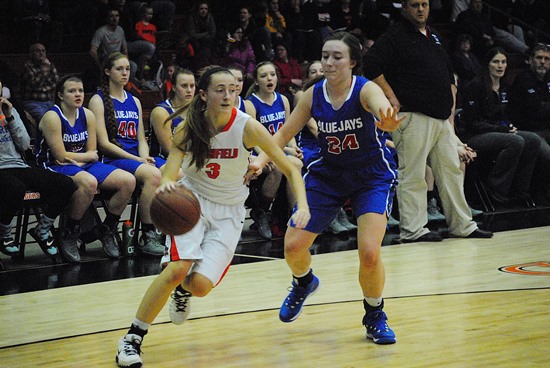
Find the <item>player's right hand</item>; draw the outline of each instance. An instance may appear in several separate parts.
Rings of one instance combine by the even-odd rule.
[[[155,192],[156,194],[161,193],[165,191],[169,192],[174,190],[178,184],[178,183],[172,180],[166,179],[162,179],[160,184],[156,190]]]

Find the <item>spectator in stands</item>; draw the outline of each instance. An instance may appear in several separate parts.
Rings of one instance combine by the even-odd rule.
[[[390,25],[394,20],[390,13],[393,9],[393,6],[388,10],[383,2],[376,0],[363,0],[359,5],[358,14],[361,20],[362,31],[363,37],[372,40],[376,40],[381,34],[385,32]]]
[[[212,63],[213,58],[213,54],[216,31],[216,24],[214,18],[209,11],[209,2],[205,0],[200,0],[195,3],[195,9],[186,23],[187,27],[187,33],[189,34],[191,42],[195,51],[195,69],[199,69]]]
[[[510,97],[510,111],[511,117],[521,129],[535,131],[550,143],[550,45],[539,43],[532,50],[529,60],[529,68],[518,74],[514,80]]]
[[[302,56],[303,50],[298,49],[294,41],[302,26],[303,22],[303,16],[301,8],[302,4],[301,0],[290,0],[286,1],[281,1],[280,7],[281,11],[285,18],[287,26],[287,31],[291,33],[293,41],[292,48],[288,51],[299,60]]]
[[[471,0],[468,9],[459,14],[455,23],[458,34],[466,33],[471,35],[473,39],[473,50],[479,57],[483,57],[486,52],[495,45],[500,45],[513,52],[525,53],[528,51],[528,47],[524,42],[505,30],[495,27],[488,12],[484,8],[482,0]]]
[[[127,43],[128,45],[128,50],[130,57],[135,58],[138,62],[138,69],[141,74],[139,79],[143,79],[145,76],[144,69],[149,67],[148,63],[154,56],[156,49],[156,37],[157,29],[155,25],[150,22],[153,17],[153,8],[149,5],[143,4],[140,9],[141,19],[136,22],[134,26],[136,36],[136,40]]]
[[[189,104],[192,100],[195,94],[195,77],[192,71],[185,69],[177,68],[171,76],[171,89],[168,98],[155,107],[152,111],[150,117],[151,136],[150,137],[150,154],[155,160],[156,164],[162,171],[171,148],[172,140],[172,136],[178,126],[185,118],[187,110],[181,110],[180,116],[172,116],[175,111]]]
[[[463,87],[470,81],[480,74],[480,64],[477,57],[471,50],[472,39],[470,35],[466,34],[462,34],[457,38],[455,49],[451,55],[451,59],[454,70],[458,77],[458,82],[459,86]]]
[[[102,65],[105,59],[114,52],[120,52],[128,56],[128,48],[123,28],[119,25],[120,17],[120,11],[112,7],[107,13],[105,25],[97,29],[92,38],[89,52],[98,67],[98,71],[102,71]],[[137,71],[137,64],[133,62],[130,62],[131,68],[131,77],[135,78]]]
[[[301,11],[303,15],[303,22],[299,32],[297,34],[297,39],[295,40],[296,48],[304,50],[303,60],[313,60],[318,59],[321,52],[322,45],[324,40],[332,31],[330,27],[331,23],[330,14],[330,6],[321,0],[315,0],[302,5]]]
[[[49,108],[53,104],[55,87],[58,80],[58,74],[56,68],[47,57],[45,45],[39,43],[32,44],[29,49],[30,59],[24,63],[24,70],[21,81],[22,85],[22,105],[26,112],[30,114],[37,124],[43,115]]]
[[[257,120],[273,135],[283,125],[290,113],[290,105],[288,99],[277,91],[278,80],[276,67],[271,61],[258,63],[254,71],[254,84],[247,93],[247,99],[245,103],[247,113]],[[292,191],[287,187],[286,198],[276,198],[280,200],[286,199],[286,205],[278,212],[274,213],[271,208],[282,184],[282,172],[272,164],[265,168],[260,178],[252,182],[252,186],[258,185],[260,188],[258,197],[260,208],[254,208],[250,215],[257,224],[259,233],[265,238],[270,239],[275,231],[276,236],[283,236],[281,227],[285,226],[289,217],[288,211],[295,205],[295,199]],[[283,150],[294,165],[301,170],[303,157],[302,152],[297,145],[294,138]],[[255,148],[256,154],[261,153],[259,149]]]
[[[151,0],[150,4],[153,10],[154,14],[152,21],[157,27],[158,31],[163,31],[170,30],[172,26],[175,13],[176,9],[176,5],[174,0]]]
[[[187,33],[183,32],[180,37],[177,43],[175,50],[176,56],[175,60],[179,67],[190,69],[194,66],[195,50],[192,44],[190,37]]]
[[[256,4],[257,7],[254,12],[251,11],[252,7],[241,7],[239,16],[240,24],[243,27],[244,37],[250,40],[255,56],[257,62],[272,60],[274,56],[271,34],[265,25],[267,12],[267,7],[261,6],[266,4],[262,2]]]
[[[14,31],[26,45],[33,43],[46,43],[48,34],[50,30],[51,21],[50,10],[50,4],[49,0],[11,0],[8,6],[9,19],[13,21]]]
[[[451,11],[450,22],[453,23],[455,22],[459,14],[468,9],[470,1],[471,0],[451,0]]]
[[[510,94],[510,116],[520,129],[534,131],[544,138],[534,180],[537,187],[535,194],[535,203],[543,205],[550,205],[550,173],[548,169],[550,160],[550,49],[550,45],[539,43],[532,50],[529,60],[529,68],[515,77]]]
[[[142,189],[138,205],[140,219],[142,223],[142,234],[137,251],[144,254],[156,256],[164,255],[164,247],[159,241],[159,237],[152,222],[149,209],[160,179],[161,174],[154,159],[149,154],[149,148],[146,138],[140,101],[123,89],[130,79],[130,64],[127,56],[119,52],[114,52],[104,60],[102,83],[96,94],[90,99],[89,108],[94,112],[97,123],[97,134],[99,151],[104,155],[103,162],[116,166],[133,174]]]
[[[30,230],[30,234],[35,237],[44,253],[49,256],[55,256],[58,252],[57,243],[50,231],[56,218],[70,202],[76,187],[70,178],[51,171],[29,166],[23,157],[24,152],[28,150],[30,145],[30,139],[19,114],[7,98],[0,95],[0,252],[10,256],[17,255],[19,251],[19,246],[13,238],[11,225],[13,218],[22,207],[26,191],[31,190],[40,192],[41,198],[45,203],[45,207],[36,227]],[[62,230],[60,240],[62,244],[67,244],[66,230]],[[0,92],[3,84],[0,80]]]
[[[362,31],[360,25],[359,11],[352,3],[351,5],[351,0],[335,0],[336,4],[333,5],[330,14],[331,23],[331,27],[333,31],[346,31],[354,35],[360,39],[362,35]]]
[[[98,8],[95,3],[88,0],[55,0],[51,5],[51,17],[62,25],[63,43],[64,49],[70,52],[86,52],[89,48],[89,42],[95,31],[101,24],[97,24],[103,21],[103,17],[99,15]]]
[[[283,44],[278,44],[276,47],[276,56],[273,62],[278,67],[278,82],[279,92],[285,95],[289,100],[292,106],[293,104],[293,97],[296,92],[301,89],[303,82],[303,77],[301,68],[296,59],[290,57],[287,45]]]
[[[364,69],[367,76],[381,87],[394,108],[403,108],[404,119],[399,129],[391,134],[398,154],[400,180],[397,190],[400,218],[400,237],[396,242],[433,241],[442,241],[442,236],[426,227],[427,217],[417,215],[427,211],[425,171],[426,164],[430,161],[448,225],[450,234],[459,237],[490,238],[493,234],[488,231],[480,230],[472,218],[465,198],[456,138],[451,121],[454,117],[456,88],[451,63],[440,41],[440,37],[427,24],[430,9],[428,0],[404,0],[402,4],[403,19],[380,37],[366,55]],[[410,57],[411,53],[418,57]]]
[[[523,200],[530,206],[533,202],[530,196],[530,183],[542,142],[542,138],[535,133],[520,130],[509,120],[505,110],[508,103],[509,93],[509,86],[503,79],[507,66],[507,55],[503,48],[497,48],[490,49],[484,59],[480,77],[475,78],[463,91],[464,102],[462,118],[467,144],[477,152],[479,160],[494,162],[491,166],[486,180],[490,196],[498,203],[507,203],[513,196]]]
[[[226,66],[233,65],[237,65],[243,70],[245,79],[249,82],[251,82],[253,78],[252,76],[256,62],[255,55],[249,40],[243,37],[243,30],[241,26],[234,26],[231,30],[226,42],[225,56],[224,61]]]
[[[121,239],[118,235],[118,225],[122,214],[130,200],[136,184],[135,178],[129,173],[114,166],[100,162],[97,149],[96,126],[95,116],[91,111],[83,107],[84,97],[84,88],[81,79],[73,75],[69,75],[60,79],[56,88],[55,104],[43,117],[39,126],[41,137],[37,160],[40,165],[47,169],[69,176],[78,188],[74,195],[66,225],[66,237],[72,241],[67,244],[62,244],[61,250],[64,258],[73,263],[80,263],[80,255],[78,250],[77,241],[80,235],[80,221],[92,203],[98,188],[112,193],[107,202],[104,221],[93,229],[94,233],[101,242],[106,255],[111,258],[120,258]]]
[[[272,44],[277,44],[284,43],[291,47],[292,45],[292,33],[289,31],[287,29],[286,19],[280,10],[279,3],[280,0],[267,0],[268,10],[266,16],[266,20],[265,25],[269,31],[271,35],[272,40]]]
[[[173,85],[172,80],[174,74],[178,66],[176,63],[171,63],[165,67],[162,74],[163,74],[160,85],[164,99],[170,98],[169,97],[169,96],[172,90]]]
[[[550,42],[550,39],[541,35],[537,30],[540,30],[547,34],[550,34],[550,2],[543,0],[519,0],[513,2],[511,13],[514,17],[518,18],[531,27],[527,27],[522,24],[523,29],[527,45],[534,45],[536,40],[547,42]]]

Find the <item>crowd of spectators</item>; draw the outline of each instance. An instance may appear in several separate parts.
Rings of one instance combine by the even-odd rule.
[[[106,57],[117,51],[128,56],[131,69],[129,86],[159,89],[167,97],[175,86],[168,72],[164,78],[148,72],[153,67],[173,73],[182,67],[196,73],[212,64],[230,67],[241,72],[245,91],[263,83],[255,73],[265,61],[277,72],[276,82],[265,87],[275,89],[261,97],[282,96],[293,106],[294,96],[303,86],[309,61],[320,59],[323,40],[336,31],[346,31],[356,36],[363,46],[362,56],[367,62],[366,74],[375,77],[383,75],[394,89],[412,73],[399,65],[390,70],[376,69],[373,57],[390,58],[380,54],[383,44],[377,45],[380,35],[403,20],[401,16],[402,1],[376,0],[281,0],[227,2],[214,0],[178,1],[146,1],[116,0],[74,1],[74,11],[88,12],[86,25],[80,28],[76,20],[82,13],[75,12],[72,18],[61,12],[68,9],[71,2],[39,0],[9,1],[10,10],[25,5],[28,13],[16,12],[14,31],[24,24],[33,31],[24,34],[29,56],[18,86],[7,85],[16,91],[14,104],[21,103],[22,117],[30,117],[37,123],[54,102],[54,92],[59,72],[46,55],[46,48],[56,50],[55,42],[62,33],[84,34],[86,48],[82,50],[82,37],[74,37],[66,52],[88,52],[96,67],[92,73],[99,79],[93,83],[84,78],[88,92],[100,87],[99,75]],[[519,196],[527,205],[550,204],[550,194],[544,189],[548,180],[545,170],[533,169],[550,159],[550,72],[550,48],[545,33],[549,31],[550,3],[539,0],[496,1],[466,0],[432,0],[428,29],[443,29],[442,33],[434,32],[433,37],[444,46],[456,78],[458,108],[465,107],[460,124],[465,150],[471,145],[478,153],[479,159],[495,163],[487,178],[493,199],[500,203],[507,203],[510,197]],[[488,54],[495,51],[509,62],[511,53],[519,55],[527,68],[509,80],[505,78],[506,67],[498,69]],[[455,212],[460,212],[469,231],[474,229],[462,207],[458,210],[450,204],[458,201],[428,193],[428,209],[442,204],[447,217],[459,218]],[[407,242],[431,235],[422,224],[412,224],[413,210],[401,223],[401,239]],[[501,146],[492,147],[485,141],[493,136],[506,143],[512,135],[520,141],[516,146],[504,144],[516,160],[514,169]],[[158,32],[169,32],[169,44],[161,46],[172,51],[171,60],[160,60]],[[474,109],[490,101],[496,108],[490,111]],[[540,150],[524,139],[540,137]],[[424,166],[416,172],[418,183],[424,180]],[[530,145],[532,155],[521,155],[524,145]],[[404,73],[402,78],[392,79],[392,73]],[[414,194],[418,202],[424,202],[424,196]],[[453,182],[461,185],[459,172]],[[405,184],[398,187],[398,203],[399,191],[407,190]],[[435,171],[435,182],[443,182]],[[3,70],[0,78],[9,81]],[[526,25],[536,25],[539,33]],[[156,84],[145,84],[153,77]],[[379,51],[372,56],[371,47]],[[389,61],[383,64],[385,69],[390,66]],[[418,98],[417,88],[412,93]],[[401,206],[407,211],[407,202]],[[494,162],[495,155],[502,156]]]

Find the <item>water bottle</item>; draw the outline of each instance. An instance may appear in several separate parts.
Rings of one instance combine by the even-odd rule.
[[[122,250],[123,256],[133,256],[135,252],[134,241],[135,232],[134,230],[132,221],[128,220],[123,222],[122,243]]]

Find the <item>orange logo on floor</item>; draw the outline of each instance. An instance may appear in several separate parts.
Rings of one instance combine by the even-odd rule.
[[[538,261],[540,262],[536,262],[514,265],[512,265],[499,268],[500,271],[510,273],[523,275],[546,276],[550,276],[550,262]],[[544,270],[545,267],[548,270]]]

